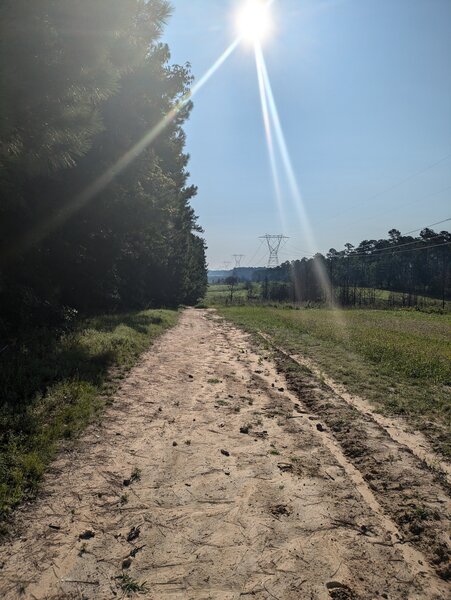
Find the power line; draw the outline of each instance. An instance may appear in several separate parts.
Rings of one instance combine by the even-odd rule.
[[[249,261],[249,265],[252,266],[252,263],[256,257],[260,250],[264,242],[264,240],[262,239],[257,249],[252,257]]]
[[[359,218],[347,223],[348,224],[353,224],[358,223],[372,219],[376,217],[381,214],[385,215],[397,211],[404,208],[413,206],[424,202],[427,200],[451,189],[451,185],[441,189],[422,197],[406,203],[398,205],[395,207],[390,209],[386,209]]]
[[[342,258],[350,256],[371,256],[375,253],[396,252],[398,248],[415,244],[421,243],[418,239],[393,247],[394,248],[389,247],[379,248],[371,250],[371,253],[363,252],[357,252],[344,256],[336,256],[333,258]],[[429,225],[401,234],[401,237],[407,236],[408,234],[413,233],[447,222],[451,221],[451,218],[448,218]],[[309,253],[299,250],[293,249],[297,252],[305,256],[314,257],[316,254]],[[438,234],[427,239],[435,239],[442,236],[441,234]]]
[[[450,245],[451,241],[446,242],[430,246],[431,245],[425,245],[422,247],[413,248],[405,250],[400,250],[398,251],[394,248],[385,248],[380,250],[384,250],[386,251],[381,253],[383,254],[391,253],[393,255],[400,253],[420,251]],[[342,259],[358,257],[365,257],[370,258],[374,257],[374,253],[351,253],[346,255],[339,255],[329,257],[335,259]],[[416,243],[422,243],[417,241]]]
[[[414,232],[420,231],[424,229],[450,221],[451,221],[451,218],[448,218],[443,220],[421,228],[407,232],[403,235],[407,235],[411,233],[416,233]]]
[[[417,171],[397,182],[393,184],[360,202],[355,204],[340,212],[322,222],[327,222],[334,219],[339,216],[348,212],[356,207],[360,206],[369,202],[399,187],[408,181],[430,170],[439,164],[447,160],[451,157],[451,151],[438,160],[428,166]]]

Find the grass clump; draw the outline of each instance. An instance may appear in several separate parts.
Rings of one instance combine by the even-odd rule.
[[[100,412],[116,389],[121,379],[156,336],[177,322],[177,311],[150,310],[136,313],[100,316],[80,321],[71,332],[57,335],[54,330],[43,328],[27,332],[20,339],[12,340],[7,351],[2,352],[2,367],[0,371],[0,523],[15,505],[34,494],[48,464],[53,457],[60,441],[73,439]]]
[[[119,581],[119,586],[122,591],[128,594],[135,593],[145,593],[149,591],[147,586],[147,582],[140,583],[136,580],[127,574],[123,574],[117,577]]]

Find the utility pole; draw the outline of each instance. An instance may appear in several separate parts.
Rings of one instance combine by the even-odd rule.
[[[272,235],[266,234],[265,236],[261,236],[260,239],[266,240],[268,247],[269,251],[269,255],[267,267],[270,268],[279,266],[279,261],[278,254],[281,244],[284,239],[290,239],[286,236],[282,235]]]
[[[245,255],[239,254],[234,254],[233,257],[235,261],[235,269],[241,267],[241,262]]]

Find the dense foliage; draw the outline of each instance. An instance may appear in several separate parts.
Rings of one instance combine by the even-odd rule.
[[[193,303],[206,291],[205,247],[190,202],[197,189],[187,185],[187,155],[184,151],[185,137],[182,127],[192,107],[188,102],[169,126],[122,171],[111,172],[94,193],[85,193],[187,94],[192,80],[188,66],[170,66],[169,48],[158,41],[170,9],[166,0],[4,0],[0,6],[0,318],[4,332],[39,323],[49,325],[76,310],[86,312]]]
[[[291,262],[286,262],[276,268],[256,271],[253,275],[253,279],[262,282],[262,298],[283,301],[321,301],[333,298],[343,305],[372,305],[378,299],[375,290],[386,290],[403,294],[402,301],[406,306],[416,305],[418,296],[430,296],[441,300],[443,304],[451,298],[451,234],[445,230],[437,233],[427,228],[421,231],[419,237],[402,236],[398,230],[392,228],[387,239],[373,240],[364,240],[356,247],[346,243],[345,250],[339,251],[331,249],[325,258],[321,253],[310,259],[305,258]],[[398,293],[392,299],[399,298]]]

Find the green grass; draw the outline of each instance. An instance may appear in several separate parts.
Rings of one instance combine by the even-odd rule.
[[[208,287],[205,299],[205,304],[208,306],[213,306],[226,304],[230,302],[230,290],[228,286],[224,284],[210,284]],[[248,295],[248,290],[245,289],[245,284],[241,283],[236,285],[233,294],[233,302],[235,303],[242,304],[247,301]],[[259,294],[260,284],[254,282],[253,287],[253,294]]]
[[[380,289],[371,290],[364,288],[356,288],[356,305],[359,306],[358,301],[359,293],[366,294],[374,292],[374,303],[373,308],[393,308],[397,307],[401,308],[404,306],[403,301],[407,303],[407,294]],[[209,284],[203,305],[208,306],[218,306],[230,304],[230,290],[226,284]],[[451,301],[446,301],[444,309],[442,307],[442,301],[436,298],[418,295],[415,295],[417,305],[421,310],[435,312],[451,312]],[[245,288],[245,284],[241,283],[236,286],[233,296],[233,304],[243,305],[247,303],[248,299],[248,292]],[[265,305],[274,303],[269,300],[264,302],[260,298],[262,284],[254,281],[251,294],[255,302]],[[368,306],[363,300],[362,307]],[[349,293],[352,297],[353,290],[352,288]],[[336,292],[338,297],[339,291],[337,288]],[[310,305],[315,304],[311,302],[306,303]]]
[[[269,335],[275,343],[290,353],[303,355],[313,360],[321,370],[338,382],[345,384],[350,392],[358,394],[374,402],[379,409],[388,413],[403,415],[426,432],[440,451],[451,457],[450,433],[451,428],[451,315],[431,314],[414,311],[392,310],[358,310],[334,311],[330,309],[287,310],[282,308],[266,307],[236,306],[219,308],[220,313],[251,332],[260,331]]]
[[[33,331],[2,353],[2,366],[0,377],[0,520],[4,520],[14,506],[35,493],[46,467],[54,456],[60,441],[74,438],[101,410],[139,356],[159,334],[177,322],[177,311],[161,310],[150,310],[142,312],[92,318],[80,322],[70,334],[56,336],[51,330],[43,328]]]
[[[127,574],[123,574],[115,578],[119,580],[119,586],[121,590],[129,595],[135,593],[144,593],[148,592],[147,582],[140,583]]]

